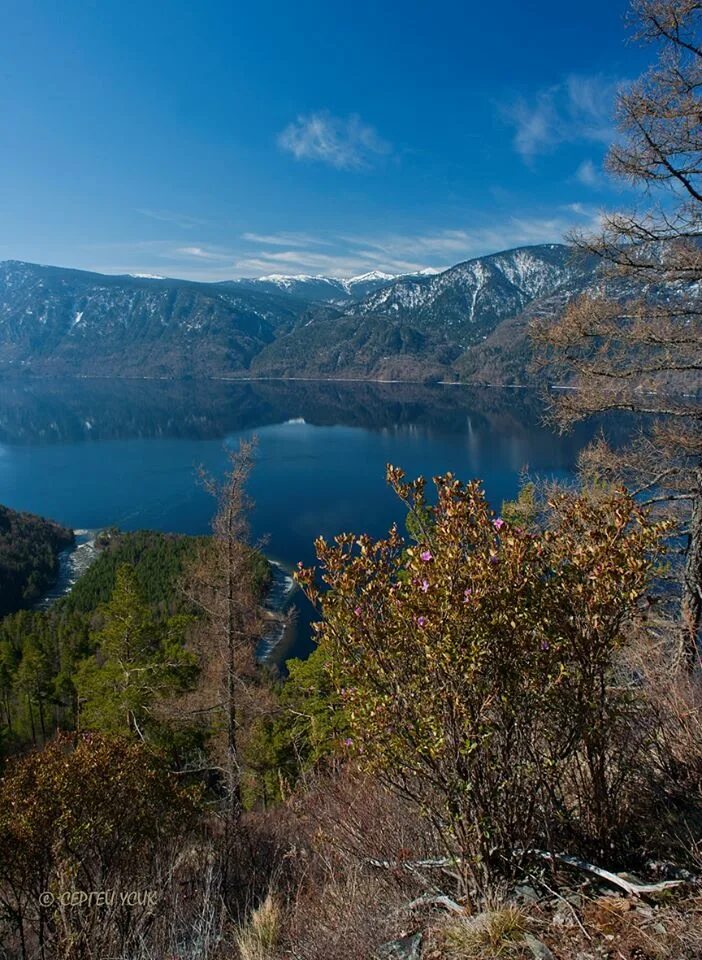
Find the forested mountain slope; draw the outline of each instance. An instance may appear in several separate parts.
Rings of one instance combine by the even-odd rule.
[[[565,303],[597,278],[594,261],[574,258],[570,247],[555,244],[514,250],[461,263],[438,275],[402,279],[345,308],[343,314],[332,316],[327,312],[309,318],[265,347],[252,363],[252,368],[258,375],[400,379],[489,379],[489,370],[482,358],[482,345],[495,333],[498,339],[499,362],[492,360],[492,367],[498,367],[498,382],[511,382],[518,371],[520,383],[529,375],[525,361],[529,352],[525,329],[513,343],[511,335],[501,343],[498,336],[502,325],[524,317],[526,310],[557,315]]]
[[[17,512],[0,504],[0,617],[33,604],[53,582],[58,574],[58,553],[73,541],[73,532],[51,521],[29,513]]]
[[[569,246],[553,244],[521,248],[461,263],[445,271],[393,278],[378,272],[349,280],[319,277],[276,277],[205,284],[172,279],[106,275],[11,261],[0,263],[0,372],[27,372],[39,375],[150,377],[322,377],[423,380],[484,379],[493,368],[503,367],[508,381],[513,370],[523,368],[524,338],[500,338],[499,328],[530,311],[556,311],[597,277],[594,262],[575,259]]]
[[[142,376],[217,375],[246,370],[252,357],[274,338],[277,326],[294,321],[302,306],[292,298],[185,281],[112,276],[10,261],[0,264],[0,369],[27,369],[37,373],[66,373],[95,375]]]

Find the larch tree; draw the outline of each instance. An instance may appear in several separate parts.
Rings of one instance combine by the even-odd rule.
[[[634,187],[642,187],[647,198],[646,212],[603,214],[598,235],[572,237],[581,251],[602,261],[601,282],[596,290],[573,301],[557,321],[538,321],[532,330],[542,361],[559,371],[575,389],[561,394],[552,405],[554,420],[565,428],[577,420],[609,411],[624,411],[641,416],[644,425],[628,448],[614,451],[602,440],[584,454],[582,466],[592,474],[624,482],[641,497],[677,511],[684,540],[677,655],[689,667],[699,663],[698,639],[702,620],[702,405],[699,400],[702,366],[702,46],[702,4],[688,0],[634,0],[631,17],[636,38],[655,47],[655,60],[647,72],[617,95],[618,138],[606,158],[609,172]]]
[[[200,638],[201,680],[199,698],[206,703],[198,712],[208,712],[213,718],[215,728],[221,731],[220,767],[225,785],[225,821],[230,830],[242,814],[242,769],[240,731],[248,697],[248,681],[253,672],[255,641],[260,632],[259,595],[249,537],[248,515],[252,504],[245,488],[253,465],[255,441],[248,441],[230,454],[230,467],[221,482],[204,475],[204,485],[217,501],[217,510],[212,523],[213,535],[189,573],[186,590],[205,616]]]

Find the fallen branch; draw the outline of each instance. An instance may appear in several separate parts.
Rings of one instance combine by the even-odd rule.
[[[457,914],[464,915],[466,911],[455,901],[449,897],[443,894],[431,895],[428,894],[420,897],[408,904],[408,909],[412,910],[424,906],[437,906],[442,907],[448,911]]]
[[[654,884],[638,884],[625,879],[617,874],[599,867],[581,859],[570,855],[553,853],[541,850],[531,850],[529,852],[545,860],[554,860],[584,872],[590,873],[621,889],[630,895],[639,897],[662,892],[685,884],[684,880],[676,880],[664,881]]]
[[[459,858],[442,858],[438,859],[428,859],[416,861],[408,861],[400,860],[394,861],[371,859],[364,861],[370,866],[380,869],[398,869],[402,868],[411,870],[418,869],[434,869],[455,866],[461,862]]]
[[[514,852],[519,855],[529,854],[550,861],[557,861],[580,871],[592,874],[633,896],[640,897],[659,893],[685,885],[689,881],[683,880],[668,880],[653,884],[641,884],[630,881],[617,874],[581,859],[570,855],[554,853],[538,849]],[[461,858],[439,858],[414,861],[393,861],[370,859],[364,861],[370,866],[380,869],[405,869],[413,872],[423,869],[443,869],[460,865]]]
[[[570,912],[581,931],[588,940],[592,943],[592,938],[581,921],[572,903],[555,890],[554,890],[541,878],[530,877],[532,880],[545,888],[550,893],[565,905]]]

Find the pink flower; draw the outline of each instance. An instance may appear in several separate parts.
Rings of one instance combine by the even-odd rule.
[[[427,618],[423,616],[419,616],[418,618],[417,616],[417,623],[420,627],[424,627],[425,626],[427,622]]]
[[[353,739],[351,738],[346,738],[344,742],[345,746],[349,747],[353,745]]]
[[[499,532],[505,524],[505,522],[502,518],[498,517],[493,521],[493,525],[495,530]]]
[[[468,603],[470,601],[472,594],[472,589],[469,587],[465,589],[464,594],[464,603]]]
[[[354,613],[357,617],[361,615],[361,608],[362,607],[358,606],[354,609]]]
[[[424,579],[421,584],[421,590],[426,593],[429,589],[430,585],[428,580]]]
[[[433,555],[428,548],[420,553],[420,559],[425,562],[429,562],[433,559]]]

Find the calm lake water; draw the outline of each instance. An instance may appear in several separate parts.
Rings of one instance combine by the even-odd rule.
[[[579,451],[596,426],[583,427],[567,437],[558,437],[542,424],[543,403],[534,391],[395,384],[292,382],[180,382],[82,380],[59,383],[51,381],[15,381],[0,384],[0,503],[51,517],[73,528],[92,529],[115,525],[125,530],[145,528],[193,534],[208,532],[213,502],[197,482],[198,467],[219,475],[226,465],[226,449],[236,447],[241,438],[259,437],[258,454],[250,489],[255,502],[252,524],[254,538],[266,538],[265,552],[289,568],[314,559],[313,542],[316,535],[363,530],[379,536],[403,517],[401,505],[384,484],[386,463],[402,466],[409,477],[452,471],[463,479],[480,478],[494,507],[516,494],[522,472],[561,477],[571,474]],[[299,622],[285,652],[305,653],[309,648],[309,610],[298,594]]]

